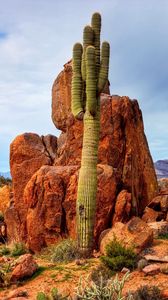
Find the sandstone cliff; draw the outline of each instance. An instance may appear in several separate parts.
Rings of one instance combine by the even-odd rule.
[[[74,119],[70,111],[71,96],[71,82],[72,72],[71,63],[67,63],[53,84],[52,111],[52,119],[57,128],[63,131],[58,139],[52,136],[40,137],[36,134],[28,133],[19,136],[12,142],[10,155],[11,167],[11,172],[13,180],[14,200],[13,204],[5,213],[9,239],[24,240],[32,251],[37,251],[49,244],[53,243],[66,236],[75,237],[75,211],[78,175],[81,157],[83,127],[81,122]],[[142,113],[136,100],[131,101],[128,97],[110,96],[108,86],[101,98],[101,127],[98,166],[97,170],[98,176],[97,211],[95,229],[95,240],[96,242],[101,232],[117,221],[127,222],[132,215],[140,215],[145,207],[155,195],[157,190],[157,182],[154,168],[143,127]]]

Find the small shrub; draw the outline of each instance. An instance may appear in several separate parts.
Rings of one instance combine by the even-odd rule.
[[[68,296],[62,296],[62,294],[59,294],[58,290],[57,288],[53,288],[50,293],[50,295],[46,295],[46,294],[42,292],[38,292],[36,299],[37,300],[66,300],[66,299],[68,300]]]
[[[94,283],[99,285],[100,283],[101,275],[103,278],[104,282],[106,282],[110,279],[113,274],[113,272],[107,267],[103,264],[98,265],[97,267],[93,268],[91,274],[90,273],[90,278]]]
[[[78,250],[76,241],[75,241],[71,239],[66,239],[62,241],[53,249],[52,260],[54,262],[69,262],[74,260],[80,257],[79,252]]]
[[[27,250],[25,246],[24,243],[20,242],[16,243],[14,243],[14,244],[11,251],[11,256],[16,257],[14,256],[19,256],[24,254],[28,251]]]
[[[136,292],[132,294],[133,300],[159,300],[163,299],[161,295],[161,292],[159,288],[155,286],[151,286],[145,285],[146,286],[141,286]]]
[[[41,292],[38,292],[36,299],[37,300],[48,300],[48,299],[45,293]]]
[[[158,237],[158,239],[168,240],[168,233],[164,233],[166,234],[160,234]]]
[[[99,299],[108,300],[131,300],[133,296],[122,297],[122,292],[125,282],[128,278],[130,273],[126,273],[123,277],[121,281],[119,280],[118,275],[112,280],[107,281],[109,282],[104,282],[102,275],[100,278],[100,282],[97,284],[93,282],[89,283],[89,277],[86,281],[84,280],[80,280],[76,292],[76,298],[77,300],[82,299],[88,300],[90,299],[95,300]]]
[[[121,243],[114,238],[114,240],[109,243],[106,247],[106,256],[103,256],[101,257],[101,261],[107,266],[114,271],[121,271],[123,267],[130,268],[128,269],[132,269],[135,267],[136,263],[137,256],[134,252],[132,248],[125,248],[125,247],[121,245]]]
[[[7,255],[11,254],[10,253],[10,250],[6,245],[0,248],[0,256]]]

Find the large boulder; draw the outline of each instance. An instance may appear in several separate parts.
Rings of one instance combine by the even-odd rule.
[[[112,229],[105,230],[102,234],[101,233],[99,244],[100,242],[100,251],[102,254],[106,254],[106,246],[112,241],[116,239],[124,246],[130,248],[130,247],[137,253],[139,253],[144,249],[152,244],[153,238],[153,232],[151,228],[143,221],[139,218],[138,217],[134,217],[126,224],[124,224],[120,222],[115,223],[115,224]]]
[[[24,133],[24,134],[17,136],[11,144],[10,147],[10,166],[12,178],[13,188],[13,201],[10,206],[7,210],[5,216],[5,220],[7,224],[8,235],[9,239],[17,240],[24,239],[26,232],[25,225],[26,211],[27,211],[25,203],[23,201],[23,197],[24,189],[27,183],[34,173],[43,165],[51,165],[55,157],[51,157],[50,152],[51,152],[50,148],[54,148],[53,144],[55,143],[55,153],[56,151],[57,140],[56,137],[49,136],[45,137],[41,137],[36,134],[30,133]],[[47,149],[49,143],[45,142],[51,140],[51,145]]]
[[[15,266],[12,271],[11,278],[10,277],[11,282],[21,281],[22,280],[32,276],[37,270],[38,268],[38,266],[36,262],[31,254],[25,254],[21,256],[20,256],[16,262],[15,261]]]
[[[83,122],[75,120],[71,113],[71,91],[72,69],[70,61],[54,82],[52,93],[52,119],[57,128],[63,131],[58,139],[52,136],[40,137],[35,134],[27,133],[17,137],[12,143],[10,157],[14,196],[12,204],[7,211],[5,216],[8,229],[8,234],[11,238],[16,240],[20,239],[25,241],[33,251],[40,250],[42,246],[52,243],[67,235],[75,238],[75,218],[78,171],[80,167],[83,135]],[[145,207],[154,197],[157,191],[157,182],[152,160],[144,131],[142,115],[136,100],[131,100],[127,97],[113,96],[109,95],[108,83],[100,99],[101,111],[101,122],[100,139],[98,155],[98,178],[97,211],[95,230],[95,242],[103,229],[107,228],[117,221],[127,222],[132,216],[141,214]]]
[[[24,193],[24,201],[28,207],[26,224],[27,230],[27,244],[32,251],[39,251],[42,247],[54,243],[67,236],[74,238],[76,237],[76,208],[77,186],[78,174],[79,166],[63,166],[58,167],[52,166],[43,166],[33,176],[26,186]],[[116,183],[116,175],[112,167],[104,165],[98,165],[98,178],[97,207],[95,231],[95,240],[97,240],[101,231],[107,227],[110,221],[114,204],[117,184]]]

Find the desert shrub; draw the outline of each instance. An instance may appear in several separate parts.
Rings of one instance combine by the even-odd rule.
[[[164,233],[166,234],[160,234],[158,235],[158,239],[168,240],[168,233]]]
[[[48,298],[45,293],[41,292],[38,292],[36,299],[37,300],[48,300]]]
[[[69,262],[74,260],[80,257],[79,252],[78,250],[76,241],[75,241],[71,239],[66,239],[62,241],[57,245],[53,249],[52,257],[51,258],[53,262]]]
[[[14,256],[19,256],[25,254],[27,251],[25,244],[21,242],[17,242],[13,244],[11,252],[11,256],[16,257]]]
[[[133,299],[132,296],[122,297],[122,292],[125,282],[128,278],[130,273],[126,273],[120,281],[117,274],[114,279],[107,281],[109,282],[104,282],[104,280],[102,276],[100,277],[100,281],[98,284],[89,281],[89,278],[85,280],[80,280],[76,292],[76,298],[77,300],[82,299],[86,299],[84,300],[90,299],[95,300],[99,299],[108,300],[129,300]]]
[[[163,299],[161,295],[161,292],[159,288],[155,286],[151,286],[145,285],[146,286],[141,286],[136,292],[132,294],[133,300],[159,300]]]
[[[115,271],[121,271],[123,267],[130,268],[128,269],[132,269],[134,268],[136,264],[137,256],[134,252],[132,248],[125,248],[115,237],[114,240],[109,243],[106,247],[106,255],[101,257],[101,261],[112,270]]]
[[[11,254],[10,253],[10,249],[5,245],[6,246],[2,246],[0,249],[0,256],[7,255]]]
[[[99,264],[97,267],[93,268],[91,273],[90,275],[90,279],[96,284],[100,284],[101,277],[103,277],[104,282],[106,282],[110,279],[113,274],[113,272],[107,267],[103,264]]]
[[[46,294],[42,292],[38,292],[36,299],[37,300],[66,300],[66,299],[68,300],[68,296],[63,296],[63,295],[59,293],[57,288],[53,288],[50,293],[50,295],[46,295]]]

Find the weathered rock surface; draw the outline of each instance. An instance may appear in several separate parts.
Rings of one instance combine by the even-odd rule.
[[[120,221],[121,222],[127,222],[130,218],[132,204],[131,206],[131,193],[129,193],[125,190],[122,190],[118,195],[116,200],[115,207],[114,215],[113,220],[113,224]]]
[[[75,224],[76,212],[75,213],[76,206],[77,184],[79,166],[65,166],[61,167],[49,166],[43,166],[34,175],[28,183],[25,189],[24,196],[24,201],[28,207],[27,218],[27,232],[28,238],[27,240],[29,248],[34,251],[39,251],[44,246],[54,243],[62,238],[66,237],[67,235],[73,238],[76,238],[76,228]],[[98,165],[98,180],[97,209],[95,231],[95,238],[97,239],[101,231],[107,227],[110,221],[114,204],[116,191],[116,184],[115,173],[112,167],[104,165]]]
[[[152,209],[153,208],[146,207],[144,211],[144,213],[142,217],[142,220],[148,223],[150,222],[154,222],[158,220],[160,216],[160,218],[162,217],[162,213],[159,212]]]
[[[138,217],[134,217],[126,224],[124,224],[120,222],[116,223],[115,224],[112,228],[113,229],[106,230],[101,234],[100,239],[100,249],[101,253],[105,254],[105,249],[107,244],[116,238],[119,241],[126,247],[133,247],[133,248],[136,253],[140,253],[141,251],[152,243],[153,239],[153,233],[149,226],[139,218]]]
[[[155,238],[156,238],[160,235],[163,235],[168,234],[168,221],[162,221],[158,222],[149,222],[148,225],[152,230]]]
[[[21,256],[20,256],[18,260],[17,261],[16,265],[13,270],[11,276],[11,282],[15,282],[19,280],[21,280],[25,278],[30,277],[34,274],[38,267],[38,266],[33,257],[31,254],[25,254]]]
[[[23,201],[23,197],[24,189],[27,183],[34,173],[43,165],[52,165],[52,159],[47,148],[45,143],[43,143],[43,139],[36,134],[30,133],[24,133],[24,134],[17,136],[10,146],[10,163],[11,171],[13,186],[13,202],[6,212],[5,219],[7,224],[8,232],[9,239],[19,240],[24,238],[26,234],[25,227],[26,210],[26,206]],[[52,143],[55,138],[55,144],[57,139],[53,136]],[[56,153],[56,146],[55,151]]]
[[[11,196],[12,188],[10,185],[6,185],[0,188],[0,212],[4,213],[3,214],[5,213],[7,208],[9,205]]]
[[[152,265],[149,265],[145,267],[144,267],[142,271],[147,275],[154,275],[159,273],[160,271],[160,265],[154,264],[150,264]]]
[[[7,211],[5,217],[7,224],[9,237],[16,240],[21,239],[28,243],[32,250],[39,250],[44,245],[52,243],[66,235],[75,236],[75,214],[78,174],[81,158],[83,127],[82,122],[75,120],[70,111],[71,101],[71,87],[72,69],[70,61],[54,82],[52,93],[52,118],[54,123],[62,132],[58,139],[52,136],[40,137],[35,134],[27,133],[17,137],[11,145],[11,152],[10,156],[14,195],[13,202]],[[142,114],[136,100],[131,101],[128,97],[111,96],[107,94],[101,94],[101,124],[98,160],[98,173],[99,181],[97,201],[97,211],[95,231],[96,240],[103,230],[110,227],[114,223],[119,221],[126,222],[134,215],[141,214],[146,206],[154,197],[157,191],[157,182],[152,160],[144,132]],[[108,85],[105,92],[109,93]]]

